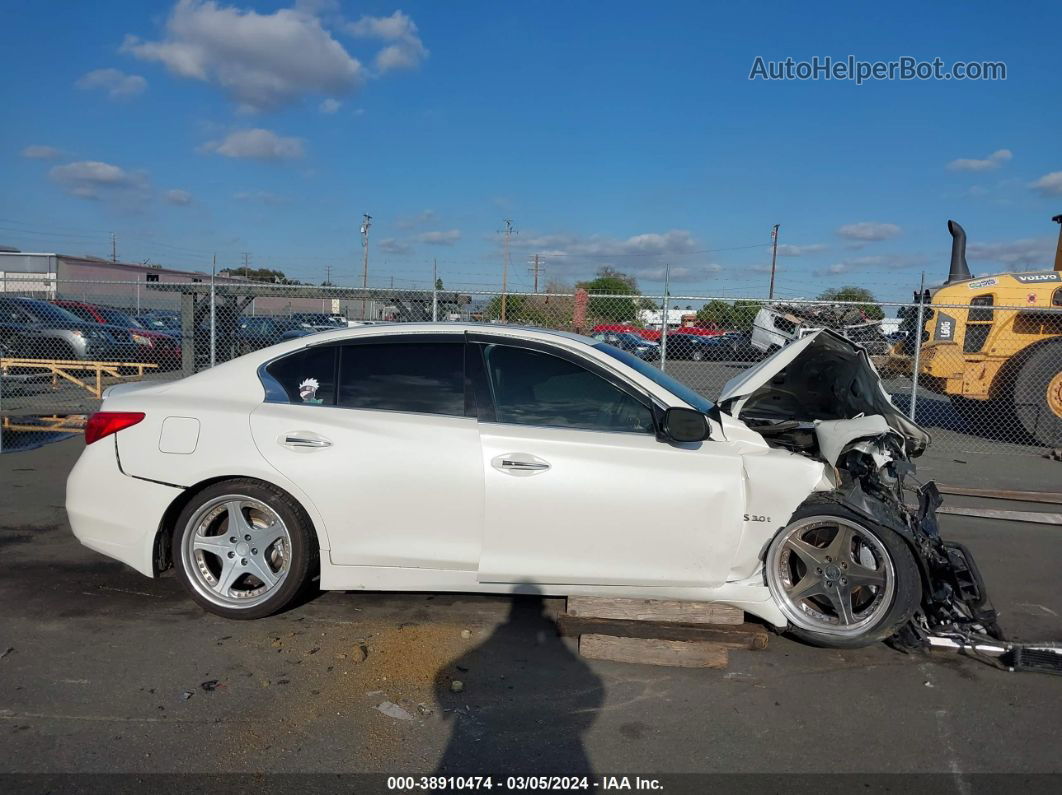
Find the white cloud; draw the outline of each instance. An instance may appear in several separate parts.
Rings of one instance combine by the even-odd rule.
[[[1033,266],[1050,267],[1055,249],[1055,239],[1046,238],[1029,238],[997,243],[969,243],[967,249],[968,256],[971,261],[992,263],[996,265],[1002,264],[1006,266]]]
[[[724,270],[723,265],[713,264],[686,267],[682,266],[672,266],[668,275],[669,281],[683,283],[699,282]],[[663,282],[665,278],[665,266],[660,266],[653,267],[637,268],[632,271],[632,275],[639,279],[654,282]]]
[[[696,244],[688,230],[671,230],[665,233],[647,233],[620,239],[592,236],[587,238],[571,235],[545,235],[514,239],[514,245],[527,248],[539,249],[539,253],[555,256],[590,257],[630,256],[634,255],[657,256],[687,254],[695,250]]]
[[[799,257],[808,254],[818,253],[826,250],[830,247],[825,244],[819,243],[815,244],[796,245],[792,244],[778,244],[778,254],[781,256]]]
[[[336,113],[340,108],[342,104],[341,102],[333,98],[328,98],[320,103],[319,108],[320,112],[329,115]]]
[[[875,222],[860,222],[852,224],[844,225],[836,229],[836,234],[843,238],[861,241],[879,241],[897,237],[902,233],[902,229],[896,224]]]
[[[958,171],[978,172],[992,170],[998,168],[1004,163],[1012,159],[1013,155],[1011,151],[1007,149],[1001,149],[994,152],[984,159],[964,159],[962,158],[953,160],[946,165],[949,170]]]
[[[388,43],[377,54],[375,60],[376,69],[382,74],[394,70],[408,70],[417,68],[430,55],[419,36],[417,27],[410,17],[397,9],[390,17],[364,16],[356,22],[346,24],[346,29],[352,35],[357,37],[377,39]]]
[[[435,222],[438,218],[438,214],[433,209],[426,209],[414,216],[403,216],[398,218],[395,222],[396,227],[400,229],[410,229]]]
[[[437,245],[445,245],[449,246],[454,244],[462,237],[459,229],[451,229],[450,230],[428,231],[417,236],[417,241],[421,243]]]
[[[283,9],[267,14],[220,5],[212,0],[178,0],[167,21],[165,36],[161,41],[145,41],[131,35],[126,37],[121,50],[143,60],[161,62],[172,74],[217,85],[245,111],[271,110],[289,104],[308,94],[346,94],[358,88],[365,79],[365,70],[359,61],[351,56],[307,7]]]
[[[210,141],[200,146],[200,151],[217,154],[232,158],[245,158],[263,160],[280,160],[300,158],[305,154],[301,138],[283,137],[269,130],[258,128],[234,130],[220,141]]]
[[[1062,171],[1057,171],[1046,174],[1030,185],[1031,188],[1044,196],[1062,196]]]
[[[57,159],[63,155],[61,150],[49,146],[39,145],[29,145],[22,149],[20,153],[22,157],[30,159]]]
[[[394,238],[384,238],[376,246],[381,252],[398,255],[405,255],[411,253],[412,248],[407,244]]]
[[[107,195],[115,195],[145,189],[147,184],[146,177],[141,173],[129,172],[116,165],[98,161],[79,161],[52,168],[49,174],[52,180],[59,184],[69,195],[87,199],[99,199]]]
[[[147,80],[139,75],[125,73],[112,67],[88,72],[75,83],[76,87],[83,90],[98,89],[106,90],[110,99],[115,100],[123,100],[130,99],[144,92],[147,87]]]
[[[908,268],[925,263],[925,258],[919,255],[882,255],[855,257],[831,264],[813,271],[814,275],[821,276],[837,275],[856,271],[877,270],[894,270]]]
[[[162,199],[168,203],[180,206],[185,206],[190,205],[193,201],[192,195],[187,191],[180,189],[169,189],[162,194]]]

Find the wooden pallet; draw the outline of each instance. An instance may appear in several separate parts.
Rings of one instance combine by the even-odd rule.
[[[761,625],[745,623],[743,611],[726,605],[690,602],[606,598],[572,597],[568,599],[566,613],[558,618],[561,635],[579,636],[579,653],[586,658],[655,665],[686,667],[724,668],[728,665],[729,649],[764,649],[769,635]]]

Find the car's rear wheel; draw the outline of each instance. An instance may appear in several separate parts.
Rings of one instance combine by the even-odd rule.
[[[842,648],[862,647],[886,639],[910,619],[921,600],[921,580],[913,555],[903,539],[888,529],[876,526],[836,503],[811,502],[797,510],[789,524],[774,538],[766,558],[766,579],[774,599],[790,624],[790,633],[814,645]]]
[[[303,509],[290,495],[275,487],[251,479],[235,479],[211,485],[196,495],[183,510],[177,520],[172,543],[172,553],[178,575],[194,600],[207,610],[229,618],[250,619],[271,615],[290,605],[305,587],[318,563],[318,552],[311,522]]]

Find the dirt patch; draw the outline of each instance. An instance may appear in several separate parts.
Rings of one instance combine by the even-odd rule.
[[[250,644],[253,656],[262,662],[253,666],[259,695],[250,700],[264,705],[270,718],[240,727],[234,755],[245,761],[249,755],[295,752],[308,739],[325,731],[342,738],[343,745],[355,745],[360,755],[383,766],[430,721],[441,719],[437,692],[449,689],[452,679],[461,675],[452,664],[487,635],[461,624],[436,621],[404,625],[361,623],[357,627],[335,626],[326,631],[302,630],[268,633]],[[383,714],[375,708],[383,702],[394,702],[407,712],[411,719],[402,720]]]

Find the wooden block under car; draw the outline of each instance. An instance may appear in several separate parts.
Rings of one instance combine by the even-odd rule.
[[[769,635],[763,626],[755,624],[737,624],[713,625],[646,621],[575,616],[567,613],[556,618],[560,635],[572,637],[590,634],[678,641],[698,641],[715,643],[731,648],[759,650],[766,648]]]
[[[583,618],[595,618],[655,622],[670,622],[688,624],[736,625],[744,624],[744,613],[741,609],[718,603],[600,597],[568,597],[566,614]]]
[[[585,634],[580,637],[579,654],[585,658],[631,663],[678,667],[725,668],[728,663],[728,652],[726,647],[716,643],[697,641],[679,641],[591,634]]]

